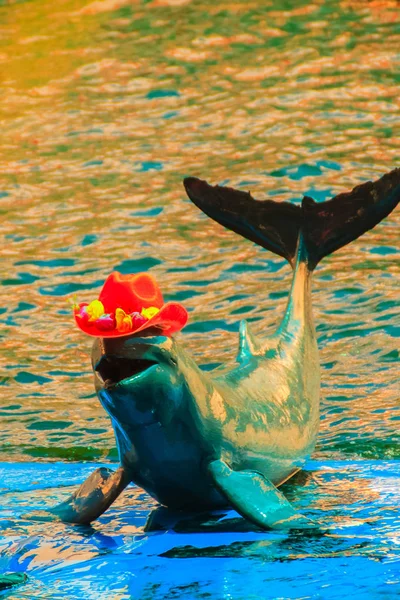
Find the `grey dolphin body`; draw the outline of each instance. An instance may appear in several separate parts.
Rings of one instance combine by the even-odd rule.
[[[69,500],[53,510],[55,514],[67,521],[90,522],[99,516],[132,480],[164,505],[176,509],[204,509],[230,505],[259,527],[309,527],[309,520],[297,513],[277,487],[299,470],[314,448],[319,426],[319,359],[311,306],[311,273],[320,259],[371,228],[393,210],[400,200],[400,170],[396,169],[376,182],[364,184],[327,202],[318,204],[306,197],[301,207],[286,203],[258,202],[243,192],[208,184],[192,177],[184,182],[191,201],[218,222],[286,258],[292,266],[294,273],[286,311],[275,335],[267,340],[255,338],[244,321],[240,325],[238,364],[220,376],[202,371],[175,339],[155,335],[95,340],[92,357],[96,388],[100,401],[112,420],[122,468],[114,473],[105,469],[96,471]]]

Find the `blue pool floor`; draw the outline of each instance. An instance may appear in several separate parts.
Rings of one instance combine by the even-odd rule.
[[[91,526],[75,526],[40,520],[38,512],[65,499],[97,465],[69,463],[0,463],[1,504],[0,509],[0,572],[25,572],[28,576],[27,583],[0,593],[0,597],[18,600],[38,598],[112,600],[134,599],[147,600],[199,599],[252,600],[361,599],[392,600],[400,597],[400,461],[320,462],[310,461],[304,471],[282,489],[297,508],[320,524],[321,529],[314,532],[284,532],[260,531],[242,519],[232,510],[203,514],[174,514],[161,508],[145,492],[132,485],[103,516]]]

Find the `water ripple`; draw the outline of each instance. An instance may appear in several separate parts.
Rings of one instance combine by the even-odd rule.
[[[186,198],[181,181],[188,174],[251,191],[255,197],[299,202],[305,193],[321,201],[387,171],[398,164],[399,46],[396,8],[389,2],[367,4],[342,0],[292,4],[224,1],[219,3],[160,0],[153,2],[100,1],[78,6],[71,0],[63,0],[56,12],[48,0],[9,3],[0,7],[2,84],[0,166],[0,231],[3,262],[0,285],[2,425],[0,440],[3,460],[68,458],[72,460],[116,456],[111,425],[94,397],[90,369],[90,341],[80,334],[69,315],[68,296],[90,301],[113,268],[123,272],[149,270],[159,279],[166,299],[184,302],[191,319],[181,338],[204,369],[235,359],[239,319],[248,318],[256,333],[271,334],[282,316],[291,280],[286,263],[202,217]],[[373,231],[325,260],[315,273],[313,297],[323,372],[322,424],[317,456],[399,457],[399,210]]]

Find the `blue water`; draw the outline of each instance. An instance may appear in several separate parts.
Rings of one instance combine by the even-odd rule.
[[[290,600],[297,598],[340,599],[347,593],[354,599],[377,598],[395,599],[400,593],[400,463],[377,461],[309,461],[305,471],[293,484],[285,486],[285,493],[297,508],[320,524],[320,531],[291,533],[258,531],[232,511],[190,515],[174,514],[162,509],[155,513],[156,503],[138,488],[131,486],[107,513],[91,527],[75,526],[40,521],[37,512],[67,497],[97,465],[65,463],[15,465],[4,463],[0,465],[0,483],[3,493],[0,514],[0,565],[3,570],[26,572],[29,577],[27,584],[7,593],[7,598],[20,600],[35,597],[46,599],[79,598],[101,600],[137,598],[158,600],[179,598],[187,600],[203,598],[245,600],[253,599]],[[144,528],[149,515],[165,530],[148,532]]]

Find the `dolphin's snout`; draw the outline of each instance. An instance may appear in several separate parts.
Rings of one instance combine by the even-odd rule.
[[[110,388],[123,380],[142,373],[152,366],[159,364],[151,360],[140,358],[123,357],[115,355],[103,355],[94,368],[94,369],[103,382],[105,388]]]
[[[95,382],[99,389],[111,389],[128,379],[132,382],[140,379],[143,383],[143,375],[152,368],[176,364],[170,353],[171,339],[164,336],[141,338],[131,336],[120,338],[97,338],[93,346],[92,355],[92,364],[96,377]]]

